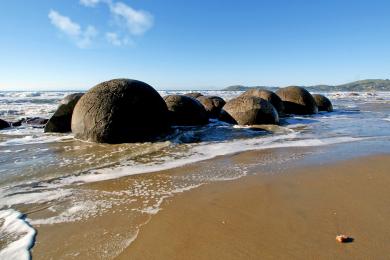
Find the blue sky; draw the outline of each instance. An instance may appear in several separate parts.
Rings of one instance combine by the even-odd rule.
[[[0,1],[0,90],[36,90],[87,89],[102,81],[120,77],[142,80],[159,89],[216,89],[235,84],[282,86],[288,85],[337,84],[367,78],[389,78],[390,68],[390,1],[328,0],[324,1],[282,0],[233,1],[227,0],[190,1],[156,0],[40,0],[33,1],[16,0]]]

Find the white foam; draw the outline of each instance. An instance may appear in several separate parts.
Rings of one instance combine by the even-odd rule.
[[[32,144],[48,143],[64,141],[73,137],[72,135],[56,135],[52,134],[54,135],[30,135],[18,138],[15,138],[9,139],[3,142],[0,142],[0,146],[14,146]],[[41,131],[43,131],[42,128]]]
[[[54,190],[40,191],[24,193],[11,194],[7,194],[7,192],[0,188],[0,208],[9,207],[15,205],[24,204],[43,203],[55,200],[66,197],[72,194],[72,189],[58,189]]]
[[[90,171],[89,173],[77,176],[72,176],[62,179],[61,181],[63,185],[78,183],[87,183],[113,179],[132,175],[155,172],[170,169],[205,160],[214,158],[220,156],[246,151],[255,150],[260,150],[273,148],[290,147],[302,147],[319,146],[363,140],[365,138],[343,137],[336,137],[319,139],[315,138],[310,139],[294,140],[300,135],[296,132],[283,135],[278,135],[267,137],[247,139],[244,140],[240,139],[232,141],[216,143],[212,142],[198,145],[192,148],[188,157],[173,160],[168,158],[162,163],[121,166],[113,168],[109,168]]]
[[[9,236],[16,237],[17,241],[13,241],[6,245],[4,249],[0,251],[0,259],[16,259],[21,260],[26,259],[30,259],[31,257],[29,250],[33,245],[36,232],[23,217],[23,214],[12,209],[6,210],[0,210],[0,219],[4,219],[4,223],[0,228],[0,233],[2,237]]]

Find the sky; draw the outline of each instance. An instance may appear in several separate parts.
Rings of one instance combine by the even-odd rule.
[[[232,85],[267,86],[338,84],[369,78],[389,78],[390,68],[390,1],[386,0],[305,0],[243,0],[239,1],[223,0],[39,0],[32,1],[19,0],[1,0],[0,5],[0,90],[86,90],[101,82],[115,78],[129,78],[143,81],[158,89],[218,89]]]

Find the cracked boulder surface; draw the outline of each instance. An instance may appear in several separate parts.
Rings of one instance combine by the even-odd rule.
[[[71,128],[76,138],[89,141],[101,143],[126,143],[152,141],[157,139],[169,131],[170,127],[168,117],[168,112],[167,107],[163,99],[155,89],[149,85],[141,81],[126,79],[115,79],[98,84],[83,95],[77,103],[74,109],[71,124]]]

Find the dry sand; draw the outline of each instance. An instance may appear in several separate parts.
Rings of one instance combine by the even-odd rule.
[[[279,174],[267,176],[262,174],[243,178],[235,181],[213,183],[179,195],[166,203],[163,210],[152,218],[148,224],[142,227],[137,238],[117,259],[334,259],[390,259],[390,155],[382,155],[355,159],[337,163],[314,166],[297,167]],[[335,241],[336,235],[341,233],[350,235],[355,239],[353,243],[341,244]]]

